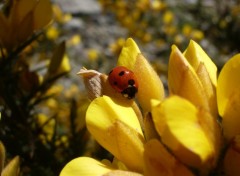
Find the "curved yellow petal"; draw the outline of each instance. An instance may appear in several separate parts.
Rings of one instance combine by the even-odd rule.
[[[10,23],[11,21],[12,27],[17,27],[27,15],[28,14],[32,13],[33,10],[37,2],[34,0],[20,0],[18,1],[14,0],[14,2],[13,2],[9,18]]]
[[[144,165],[145,163],[144,171],[144,175],[147,176],[156,176],[160,175],[171,176],[176,175],[183,176],[193,176],[193,175],[185,166],[172,156],[158,140],[154,139],[152,139],[145,144],[144,149],[145,149],[144,154]]]
[[[34,29],[37,30],[44,27],[45,26],[49,24],[47,23],[50,23],[53,17],[53,13],[52,6],[50,0],[40,0],[37,5],[35,9],[34,10],[34,15],[33,13],[34,19]]]
[[[216,91],[216,87],[211,80],[209,76],[209,74],[206,67],[205,67],[204,63],[200,63],[197,71],[196,72],[200,80],[205,91],[207,100],[208,102],[209,110],[213,116],[213,117],[217,118],[218,114],[217,104]]]
[[[224,114],[227,109],[226,109],[229,99],[233,94],[233,92],[237,92],[239,90],[240,86],[240,76],[239,78],[240,70],[240,54],[236,54],[238,55],[233,56],[224,66],[221,71],[218,78],[217,95],[218,106],[220,115],[223,116],[224,116]]]
[[[2,173],[2,169],[3,170],[6,157],[6,151],[4,146],[2,142],[0,140],[0,173]],[[1,118],[1,114],[0,112],[0,116]]]
[[[217,67],[205,52],[197,43],[192,40],[191,40],[187,48],[184,52],[183,54],[189,63],[195,71],[205,91],[209,105],[210,110],[212,115],[216,118],[218,114],[217,109],[216,95],[217,77]]]
[[[206,69],[209,74],[209,78],[210,76],[211,81],[216,88],[217,82],[217,68],[216,66],[211,59],[205,52],[195,41],[191,40],[187,48],[184,52],[183,54],[194,69],[195,70],[197,71],[199,67],[199,66],[202,62],[206,68]]]
[[[101,128],[105,129],[109,127],[113,123],[117,120],[122,122],[134,129],[139,133],[139,135],[143,136],[141,128],[138,120],[136,115],[134,111],[131,107],[125,106],[123,105],[125,104],[117,104],[120,102],[116,99],[113,99],[107,96],[102,96],[104,97],[99,97],[93,100],[90,105],[86,113],[86,120],[87,124],[97,125]]]
[[[106,96],[105,96],[94,99],[90,105],[86,113],[86,121],[87,127],[90,132],[99,143],[105,148],[109,151],[118,159],[124,163],[130,170],[137,171],[141,171],[143,163],[142,157],[143,151],[143,146],[144,140],[140,125],[137,117],[134,111],[130,106],[126,106],[117,100]]]
[[[128,38],[125,43],[120,54],[120,56],[119,56],[117,65],[124,66],[130,69],[131,71],[134,67],[134,65],[136,61],[137,56],[141,53],[141,52],[137,45],[132,38]]]
[[[230,140],[233,137],[237,134],[240,134],[240,130],[239,126],[240,124],[240,120],[239,115],[240,111],[239,106],[240,108],[240,92],[239,94],[240,86],[240,54],[236,54],[238,55],[233,56],[224,66],[221,71],[218,79],[217,94],[217,100],[219,112],[223,119],[222,123],[223,125],[225,137]]]
[[[153,107],[152,113],[155,126],[164,144],[168,146],[181,161],[191,166],[202,169],[208,169],[208,167],[213,167],[215,161],[214,154],[215,156],[214,142],[210,141],[210,137],[205,133],[205,127],[202,126],[200,118],[203,118],[200,116],[206,114],[200,114],[196,107],[190,102],[187,100],[177,96],[173,96],[166,99],[162,103],[155,107]],[[207,118],[211,117],[210,114]],[[206,131],[210,133],[212,131]]]
[[[19,156],[15,156],[7,165],[3,170],[1,174],[1,176],[15,176],[19,175],[20,169],[20,160]]]
[[[139,87],[137,95],[137,98],[144,112],[150,112],[151,108],[150,100],[152,99],[156,99],[161,100],[164,98],[164,88],[162,83],[159,77],[155,71],[150,64],[141,53],[136,43],[130,37],[126,42],[119,57],[117,65],[121,65],[126,67],[133,71],[136,76],[138,80]]]
[[[230,95],[226,108],[222,117],[222,123],[223,131],[224,135],[227,140],[231,140],[235,135],[240,134],[240,120],[239,116],[240,110],[239,112],[240,102],[240,94],[239,90],[234,90],[236,91],[232,91],[232,95]],[[230,89],[229,91],[231,91]]]
[[[114,170],[116,169],[110,167],[110,166],[103,164],[103,163],[92,158],[86,157],[80,157],[70,161],[70,162],[65,165],[60,174],[60,176],[97,176],[105,174]]]
[[[193,68],[188,62],[184,56],[175,45],[172,46],[172,51],[170,56],[168,74],[168,80],[170,93],[175,94],[176,94],[187,99],[197,106],[204,107],[205,109],[209,109],[209,106],[207,96],[204,88],[201,82]]]
[[[162,81],[161,82],[160,78],[155,71],[148,61],[145,59],[143,55],[139,54],[137,57],[136,62],[134,65],[133,71],[136,76],[137,76],[139,85],[138,92],[136,96],[138,100],[140,105],[143,109],[144,112],[150,112],[151,110],[151,99],[156,99],[162,101],[164,97],[164,89]]]

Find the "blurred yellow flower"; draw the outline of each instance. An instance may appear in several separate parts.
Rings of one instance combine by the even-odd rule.
[[[88,59],[92,62],[93,62],[97,60],[99,56],[99,52],[95,49],[90,49],[87,51]]]
[[[78,34],[74,35],[73,35],[68,42],[68,44],[75,46],[80,44],[81,42],[81,36]]]
[[[191,35],[192,30],[192,26],[188,24],[185,24],[182,29],[183,36],[184,34],[187,38],[188,37]]]
[[[169,24],[173,22],[174,18],[174,14],[170,11],[169,10],[167,11],[163,14],[163,20],[164,24]]]
[[[166,5],[164,1],[163,3],[161,0],[153,0],[151,3],[151,5],[152,9],[156,11],[160,11],[164,9],[165,7],[166,9]]]
[[[52,19],[52,11],[51,4],[49,0],[14,0],[12,4],[11,2],[10,10],[9,14],[5,15],[4,12],[0,12],[0,41],[1,45],[7,49],[8,50],[12,49],[27,39],[34,31],[39,30],[48,24]]]
[[[198,40],[199,41],[203,39],[204,37],[204,32],[196,29],[194,29],[191,34],[191,35],[194,40]]]
[[[63,23],[67,22],[72,19],[72,18],[71,14],[64,14],[59,6],[55,4],[53,4],[52,9],[53,9],[54,19],[58,22]]]
[[[118,55],[120,54],[118,53],[120,53],[123,46],[125,42],[125,39],[123,38],[118,38],[117,41],[116,41],[109,46],[111,51],[115,54]]]
[[[50,26],[47,30],[46,33],[47,38],[51,40],[54,40],[58,38],[59,34],[59,29],[54,26]]]
[[[49,119],[49,117],[48,117],[44,114],[38,114],[37,121],[37,122],[39,126],[40,127],[41,127],[43,131],[41,132],[44,132],[39,135],[41,136],[39,136],[43,143],[46,143],[52,139],[55,129],[55,125],[56,125],[55,119]]]

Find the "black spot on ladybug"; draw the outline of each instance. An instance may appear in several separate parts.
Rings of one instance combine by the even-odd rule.
[[[122,76],[126,73],[123,71],[122,71],[117,75]]]
[[[119,84],[115,81],[114,84],[115,85]]]
[[[112,69],[109,73],[109,76],[113,71]]]
[[[133,87],[129,87],[123,90],[121,93],[123,96],[129,99],[131,99],[135,97],[135,95],[137,92],[138,91],[136,87],[132,86]]]
[[[129,85],[133,86],[135,83],[136,82],[132,79],[128,80],[128,85]]]

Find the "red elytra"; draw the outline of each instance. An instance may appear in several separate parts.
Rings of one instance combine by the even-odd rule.
[[[138,84],[137,79],[134,73],[130,70],[123,66],[117,66],[110,71],[108,79],[111,86],[118,92],[122,94],[123,94],[123,96],[129,99],[135,98],[134,97],[138,90]]]

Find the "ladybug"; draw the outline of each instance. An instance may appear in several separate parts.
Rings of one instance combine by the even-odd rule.
[[[134,73],[130,70],[123,66],[117,66],[110,71],[108,78],[110,84],[116,91],[120,93],[125,97],[129,99],[131,99],[135,97],[135,95],[138,91],[138,84],[137,79]]]

